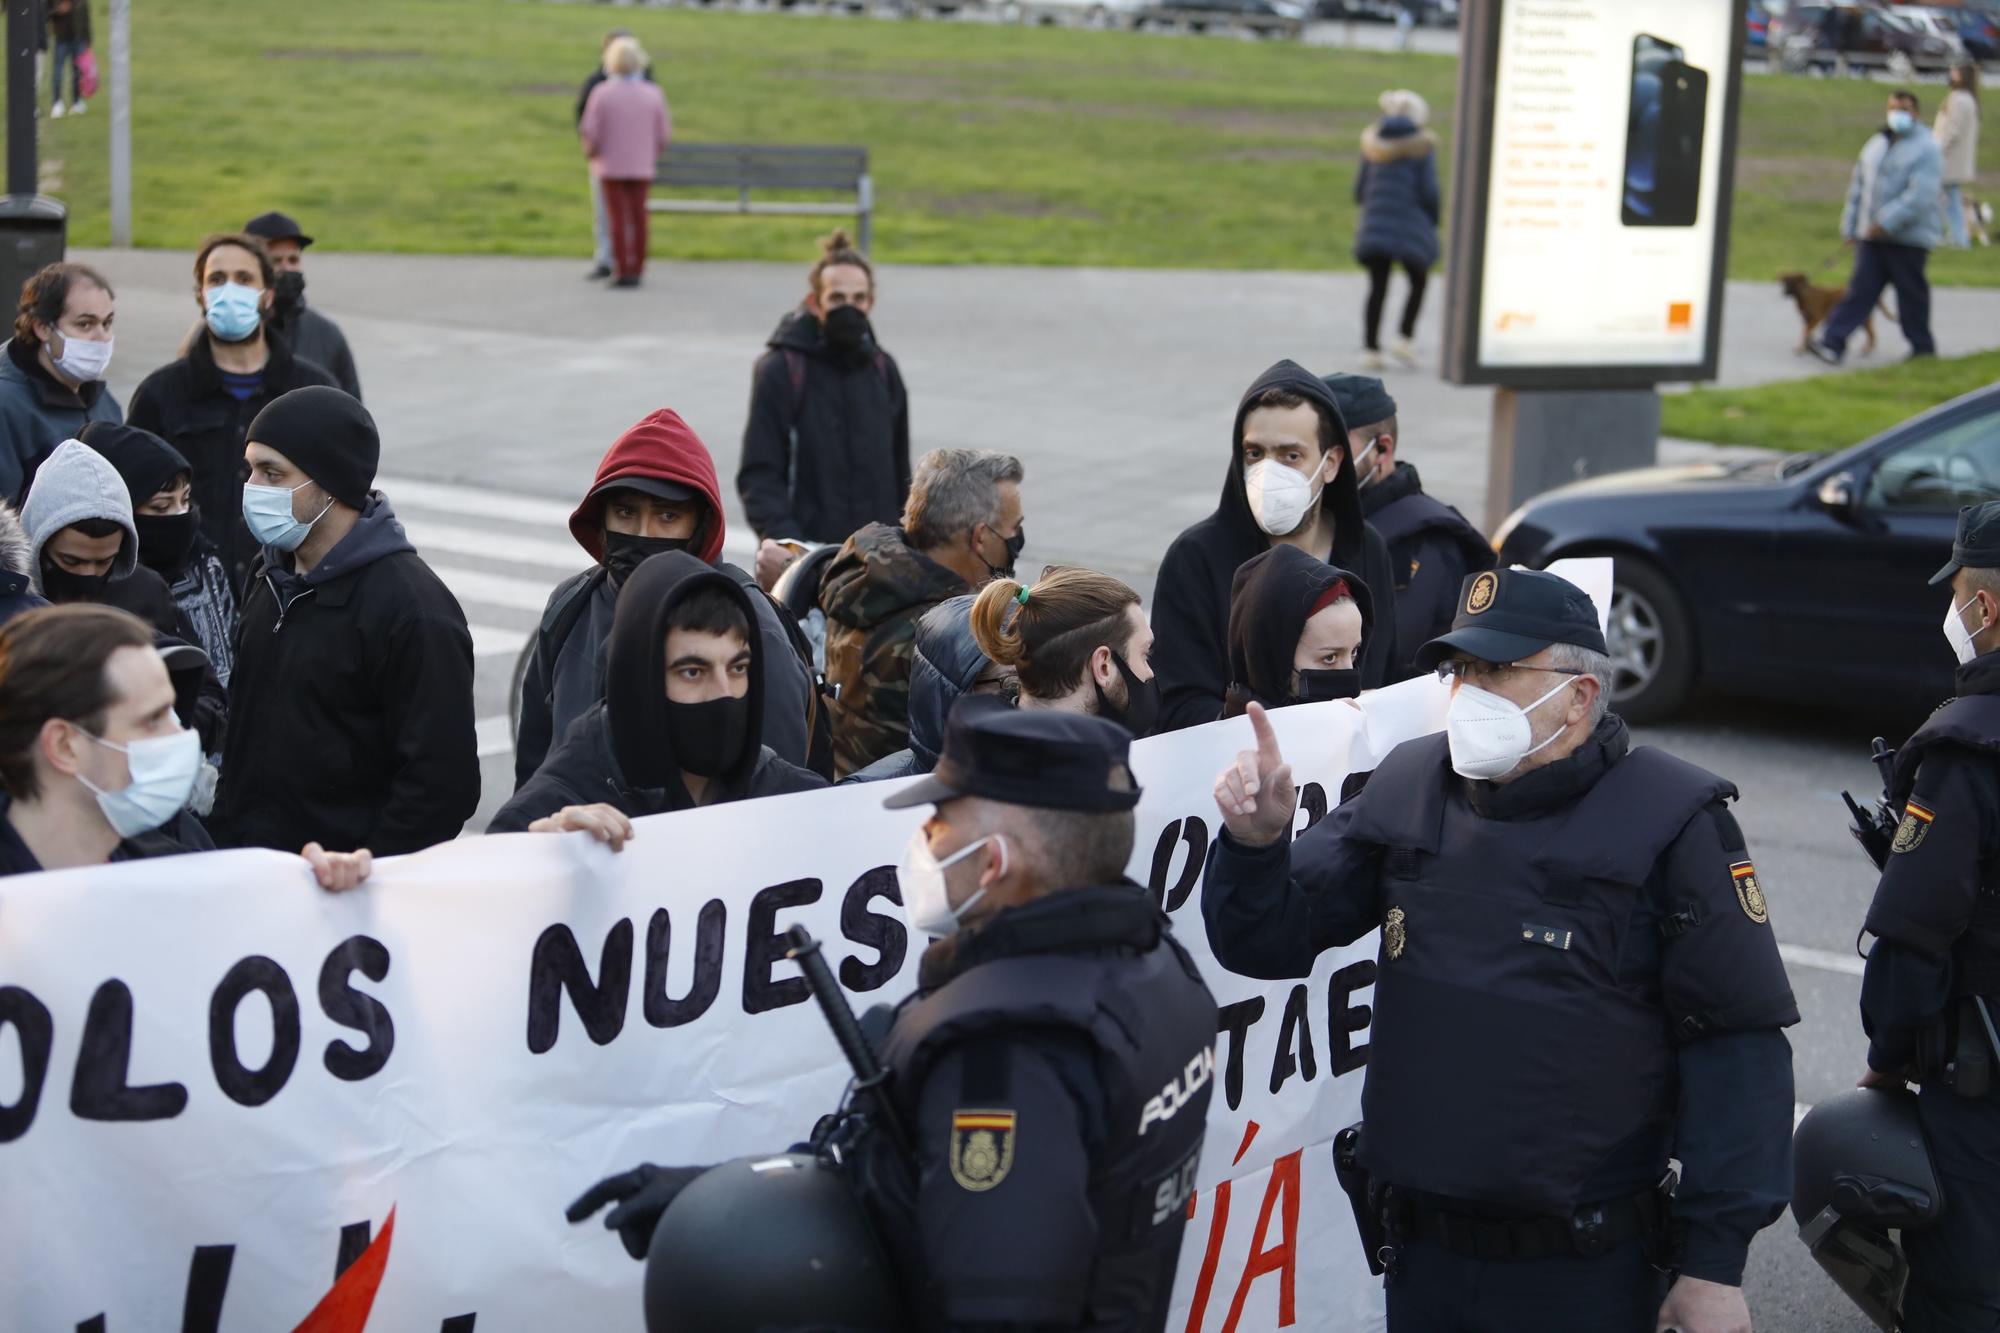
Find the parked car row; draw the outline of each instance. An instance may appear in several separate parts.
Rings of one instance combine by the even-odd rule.
[[[1895,73],[1937,72],[1975,56],[1965,34],[1989,49],[1988,34],[2000,41],[1993,10],[1969,4],[1961,9],[1910,5],[1888,6],[1863,0],[1831,0],[1764,9],[1764,52],[1788,70],[1827,69],[1841,62],[1882,66]],[[1752,45],[1756,44],[1756,19],[1752,19]]]

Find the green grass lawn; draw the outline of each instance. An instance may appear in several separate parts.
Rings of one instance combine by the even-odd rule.
[[[1664,396],[1662,432],[1669,436],[1728,444],[1746,444],[1794,451],[1839,449],[1857,443],[1926,409],[2000,379],[2000,351],[1952,359],[1928,359],[1737,390],[1696,389]]]
[[[1448,138],[1457,62],[1448,58],[1337,51],[1284,43],[960,24],[546,4],[535,0],[352,0],[274,5],[270,0],[150,0],[134,6],[135,242],[176,248],[273,206],[297,213],[330,249],[585,255],[589,241],[585,180],[572,129],[573,98],[610,23],[630,25],[652,53],[683,138],[868,145],[879,195],[876,251],[892,261],[1264,268],[1347,268],[1355,215],[1350,199],[1357,140],[1383,87],[1411,86],[1432,101],[1434,126]],[[1748,82],[1731,273],[1755,279],[1814,264],[1830,252],[1849,163],[1882,106],[1878,86],[1821,80],[1753,78]],[[88,117],[43,122],[42,151],[71,210],[74,244],[107,244],[106,101],[100,96]],[[654,251],[670,257],[800,259],[824,219],[656,218]],[[2000,250],[1938,256],[1936,283],[2000,283]],[[100,17],[99,62],[109,57]]]

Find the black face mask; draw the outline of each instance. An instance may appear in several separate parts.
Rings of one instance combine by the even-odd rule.
[[[110,569],[99,575],[80,575],[45,562],[42,569],[41,583],[44,595],[53,603],[93,602],[100,600],[111,579]]]
[[[686,704],[668,700],[666,704],[666,726],[675,761],[686,772],[712,778],[727,772],[741,756],[747,733],[749,708],[747,696],[743,698],[724,697],[695,704]]]
[[[1018,527],[1014,536],[1001,539],[1007,551],[1007,557],[1004,565],[997,566],[985,561],[983,554],[979,554],[980,561],[988,568],[990,577],[994,579],[1010,579],[1015,577],[1019,557],[1025,546],[1025,524]]]
[[[272,319],[277,322],[283,322],[304,305],[305,277],[301,271],[284,271],[277,274],[273,286],[274,296],[272,310]]]
[[[621,586],[644,560],[654,555],[672,551],[686,551],[691,548],[692,538],[657,538],[607,531],[603,538],[603,564],[615,588]]]
[[[1351,669],[1304,669],[1297,672],[1298,681],[1293,701],[1299,703],[1310,703],[1357,697],[1360,691],[1360,671]]]
[[[822,322],[823,342],[835,359],[845,364],[860,364],[872,359],[874,344],[871,325],[866,312],[853,305],[842,305],[827,313]]]
[[[135,514],[134,523],[139,541],[138,559],[142,565],[155,571],[170,582],[185,569],[189,561],[198,530],[198,517],[191,507],[187,513],[176,515]]]
[[[1123,726],[1137,739],[1151,734],[1157,722],[1160,703],[1157,677],[1142,681],[1138,679],[1120,655],[1114,652],[1112,660],[1122,679],[1126,694],[1126,703],[1123,709],[1113,704],[1101,686],[1092,681],[1097,699],[1099,716]]]

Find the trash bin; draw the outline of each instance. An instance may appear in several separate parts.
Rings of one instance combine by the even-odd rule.
[[[66,249],[66,208],[59,200],[41,195],[15,194],[0,197],[0,306],[10,319],[23,284],[39,269],[64,258]]]

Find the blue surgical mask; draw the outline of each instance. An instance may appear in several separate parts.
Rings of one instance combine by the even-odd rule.
[[[206,290],[204,300],[208,328],[218,338],[226,342],[238,342],[248,339],[257,329],[261,319],[260,292],[238,283],[226,283]]]
[[[93,793],[106,820],[121,838],[130,838],[160,827],[173,818],[188,801],[203,761],[197,733],[184,729],[167,735],[140,739],[121,745],[84,732],[93,742],[126,755],[131,780],[125,788],[113,790],[99,788],[79,772],[78,780]]]
[[[1910,133],[1916,123],[1912,113],[1906,109],[1898,108],[1887,112],[1887,124],[1891,132],[1899,136]]]
[[[291,497],[308,482],[295,489],[246,483],[243,490],[243,515],[249,530],[260,543],[287,552],[295,551],[304,541],[314,525],[333,506],[332,498],[312,520],[301,522],[294,517]]]

